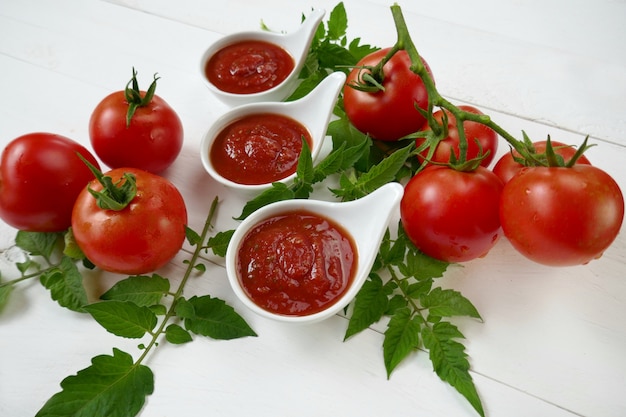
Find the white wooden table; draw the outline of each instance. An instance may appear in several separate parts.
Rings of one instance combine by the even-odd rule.
[[[0,146],[27,132],[51,131],[88,144],[87,126],[91,110],[107,94],[124,86],[134,65],[143,85],[157,71],[161,77],[158,92],[179,113],[185,128],[185,145],[177,162],[165,173],[181,190],[188,204],[191,228],[199,229],[215,194],[223,200],[217,221],[218,229],[231,229],[242,203],[211,180],[200,165],[199,140],[212,121],[228,108],[209,95],[199,76],[199,59],[206,46],[225,33],[259,28],[262,19],[271,29],[290,31],[299,25],[301,15],[314,6],[332,10],[335,1],[242,0],[213,2],[201,0],[56,0],[0,0]],[[456,0],[445,2],[400,2],[416,45],[433,70],[441,93],[458,103],[467,102],[481,107],[510,132],[525,132],[540,141],[550,134],[553,139],[578,144],[588,133],[596,146],[587,153],[592,162],[610,173],[626,192],[626,47],[626,2],[607,0],[521,0],[513,2]],[[614,417],[626,415],[626,238],[623,232],[600,260],[575,268],[548,268],[524,260],[503,239],[487,257],[450,270],[439,284],[459,290],[475,304],[485,321],[458,320],[470,358],[473,376],[488,416],[577,416]],[[368,330],[343,343],[347,320],[340,316],[308,327],[287,327],[258,317],[244,309],[233,296],[221,266],[213,264],[204,279],[191,282],[188,293],[214,294],[235,306],[260,336],[225,342],[201,339],[180,347],[162,343],[146,363],[154,370],[156,387],[140,416],[330,416],[475,416],[468,402],[435,375],[425,352],[419,352],[387,379],[383,365],[381,327]],[[37,281],[18,286],[0,317],[0,416],[7,417],[33,416],[50,396],[60,390],[59,381],[87,366],[94,355],[109,354],[114,346],[136,355],[138,342],[112,336],[89,317],[60,308]],[[350,36],[378,46],[392,45],[396,37],[388,2],[345,0]],[[14,229],[0,223],[1,272],[6,279],[18,273],[10,267]],[[176,277],[183,268],[179,258],[162,273]],[[102,274],[91,278],[102,288],[118,277]]]

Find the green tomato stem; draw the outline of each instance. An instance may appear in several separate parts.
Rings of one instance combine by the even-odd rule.
[[[399,4],[393,4],[391,9],[397,32],[397,42],[389,52],[405,49],[411,60],[411,70],[420,77],[427,91],[428,97],[428,111],[424,112],[429,126],[439,140],[443,140],[446,134],[444,126],[434,119],[432,110],[436,107],[448,110],[455,117],[459,135],[459,143],[460,155],[457,163],[462,165],[466,163],[468,143],[463,127],[463,121],[473,121],[489,127],[502,137],[517,151],[524,157],[528,157],[529,153],[523,143],[493,121],[488,115],[471,113],[462,110],[441,96],[436,87],[434,80],[429,74],[411,37]]]
[[[142,354],[134,364],[136,366],[140,364],[145,358],[149,352],[157,343],[159,336],[164,333],[166,327],[172,317],[175,316],[175,311],[178,300],[182,297],[186,284],[195,269],[195,266],[201,253],[205,248],[204,243],[207,238],[209,230],[212,228],[212,224],[217,208],[219,198],[215,197],[212,203],[198,242],[195,246],[194,251],[188,264],[182,279],[177,289],[173,295],[173,300],[157,330],[151,333],[152,337],[150,341],[143,351]]]

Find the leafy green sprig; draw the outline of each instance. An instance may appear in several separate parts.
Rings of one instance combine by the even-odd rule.
[[[222,300],[208,295],[185,297],[184,290],[188,281],[207,270],[199,257],[210,248],[215,254],[224,256],[228,233],[219,233],[209,238],[218,203],[215,198],[200,234],[187,228],[187,240],[194,248],[189,259],[183,262],[188,266],[176,289],[170,289],[171,281],[156,273],[149,276],[130,276],[118,282],[100,296],[98,301],[90,303],[83,282],[83,276],[78,265],[83,256],[74,246],[70,233],[39,233],[19,231],[16,236],[16,246],[24,252],[25,261],[16,263],[21,277],[0,284],[0,309],[5,305],[14,286],[23,281],[38,277],[43,285],[50,290],[52,299],[70,310],[91,315],[106,331],[123,338],[140,339],[148,336],[148,341],[139,345],[141,352],[136,360],[127,352],[114,347],[112,355],[104,354],[92,358],[91,365],[64,379],[61,383],[62,390],[51,397],[37,413],[37,417],[67,415],[107,416],[111,415],[136,416],[143,407],[146,399],[154,391],[154,373],[145,363],[150,352],[156,348],[162,339],[174,345],[191,342],[194,335],[226,340],[257,335],[254,331],[236,311]]]

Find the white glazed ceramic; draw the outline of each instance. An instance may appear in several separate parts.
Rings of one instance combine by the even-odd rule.
[[[265,113],[280,114],[291,118],[301,123],[310,133],[312,142],[311,147],[311,154],[314,162],[317,158],[323,146],[329,121],[340,91],[345,82],[346,76],[341,72],[335,72],[326,77],[317,87],[306,96],[298,100],[290,102],[270,102],[245,104],[233,108],[217,119],[208,130],[201,142],[201,160],[206,170],[215,180],[246,197],[250,198],[270,187],[272,183],[253,185],[239,184],[223,177],[214,169],[209,156],[211,147],[217,135],[229,124],[248,115]],[[295,177],[295,173],[280,180],[286,183]]]
[[[227,275],[234,292],[244,305],[261,316],[283,322],[302,324],[318,322],[338,313],[355,297],[365,281],[371,269],[384,234],[393,215],[397,212],[404,188],[398,183],[389,183],[363,198],[348,202],[332,202],[303,199],[280,201],[261,208],[245,219],[233,233],[225,258]],[[358,259],[356,272],[351,285],[346,292],[337,302],[321,312],[303,316],[289,316],[272,313],[260,307],[249,298],[242,287],[236,271],[237,252],[244,237],[254,226],[270,217],[295,210],[306,210],[332,220],[343,227],[352,237],[357,249]]]
[[[219,39],[208,48],[203,55],[200,64],[201,75],[206,85],[213,94],[223,102],[232,106],[254,102],[281,101],[288,97],[294,90],[297,84],[298,75],[303,66],[314,35],[325,13],[324,9],[314,9],[297,30],[288,34],[265,31],[252,31],[235,33]],[[295,62],[294,69],[283,82],[268,90],[261,92],[249,94],[237,94],[225,92],[215,87],[207,78],[205,74],[206,62],[218,51],[228,45],[247,40],[256,40],[270,42],[282,47],[291,55]]]

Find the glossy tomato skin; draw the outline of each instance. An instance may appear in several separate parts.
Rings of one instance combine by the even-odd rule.
[[[93,110],[89,123],[89,133],[92,147],[100,159],[110,168],[129,167],[137,168],[158,174],[162,172],[173,163],[181,151],[184,137],[183,127],[180,119],[174,110],[159,96],[154,95],[151,101],[145,106],[137,107],[129,125],[126,124],[128,105],[123,91],[117,91],[104,98]]]
[[[355,128],[375,139],[383,141],[394,141],[422,129],[426,119],[415,109],[416,105],[423,109],[427,109],[428,97],[427,92],[421,79],[409,69],[411,63],[408,54],[403,50],[396,53],[383,67],[385,77],[383,84],[385,91],[371,92],[365,92],[354,89],[349,84],[359,81],[360,66],[375,66],[385,55],[390,48],[385,48],[372,53],[362,59],[349,74],[343,91],[344,105],[347,117]],[[427,63],[423,60],[427,70],[431,73]]]
[[[596,167],[584,163],[570,168],[560,167],[525,167],[504,186],[500,207],[500,215],[504,234],[515,248],[526,257],[538,263],[551,266],[567,266],[585,264],[601,256],[617,236],[622,224],[624,213],[624,202],[622,193],[618,185],[607,173]]]
[[[95,166],[99,168],[99,163],[85,147],[67,137],[47,132],[35,132],[26,134],[12,140],[3,151],[0,161],[0,217],[9,225],[20,230],[36,232],[57,232],[65,230],[70,227],[72,208],[79,193],[94,177],[88,167],[77,155],[78,153]]]
[[[185,227],[187,223],[187,211],[183,198],[177,188],[165,178],[145,171],[133,168],[117,168],[104,174],[112,178],[114,183],[120,180],[124,173],[132,173],[136,176],[137,194],[128,206],[120,211],[106,210],[98,207],[95,199],[86,188],[79,195],[73,210],[72,221],[72,229],[76,242],[87,258],[100,269],[112,272],[131,275],[149,273],[163,266],[172,259],[181,248],[185,238]],[[94,190],[101,191],[102,185],[95,180],[88,185]]]
[[[480,123],[471,121],[464,121],[463,126],[467,140],[468,145],[466,159],[469,160],[477,157],[481,148],[483,155],[488,154],[481,162],[481,165],[487,167],[491,163],[498,148],[498,135],[490,128]],[[444,117],[444,111],[447,116],[448,137],[439,142],[430,160],[434,162],[445,163],[449,162],[452,151],[458,160],[460,153],[459,146],[460,142],[459,137],[459,131],[456,124],[456,119],[449,111],[439,109],[432,115],[438,122],[443,123]],[[483,114],[480,110],[475,107],[467,105],[459,105],[458,108],[467,112],[477,114]],[[426,149],[417,156],[422,163],[428,154],[429,149]],[[416,146],[418,147],[425,142],[425,138],[416,138]],[[427,125],[424,129],[429,129]]]
[[[499,239],[502,234],[498,212],[503,183],[491,171],[481,166],[470,172],[462,172],[443,166],[432,165],[419,172],[408,182],[400,205],[402,225],[409,239],[424,253],[434,258],[449,262],[462,262],[485,256]]]
[[[493,168],[494,173],[505,183],[506,183],[525,166],[516,162],[513,156],[519,157],[520,155],[517,151],[513,151],[513,154],[508,152],[501,157],[496,163]],[[572,147],[560,142],[552,141],[551,142],[555,152],[563,157],[566,164],[573,157],[576,152],[576,148]],[[536,153],[541,154],[545,153],[546,149],[547,141],[540,141],[532,143]],[[576,163],[590,165],[592,164],[584,154],[577,159]]]

